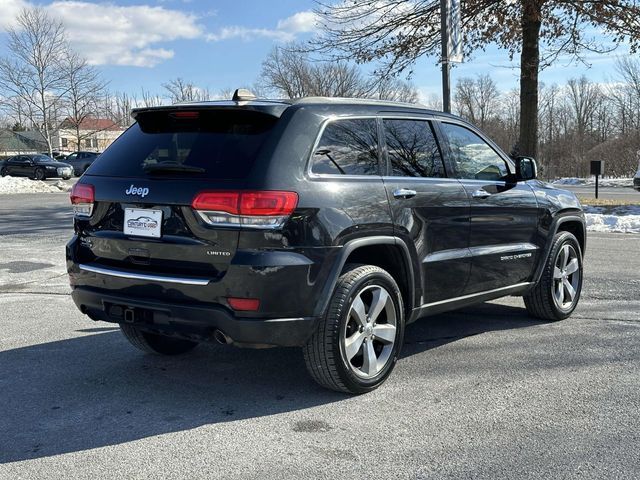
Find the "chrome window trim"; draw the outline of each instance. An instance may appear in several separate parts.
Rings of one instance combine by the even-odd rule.
[[[507,164],[507,168],[510,174],[515,174],[515,165],[510,157],[496,144],[482,132],[473,125],[466,123],[455,118],[443,117],[434,117],[433,120],[439,122],[440,124],[445,123],[453,124],[465,128],[475,134],[480,138]],[[449,148],[447,134],[442,131],[442,135],[447,144],[447,148]],[[477,179],[457,178],[460,180],[475,180]],[[458,176],[457,165],[453,165],[457,167],[455,174]],[[504,180],[496,180],[496,181],[504,183]]]
[[[378,180],[381,178],[387,179],[452,180],[458,180],[452,177],[409,177],[403,176],[399,177],[386,175],[381,171],[378,175],[362,175],[320,174],[312,171],[314,153],[317,149],[323,134],[328,124],[335,121],[346,120],[371,119],[377,122],[384,121],[384,119],[403,120],[419,120],[428,122],[437,119],[432,113],[425,113],[424,116],[420,115],[407,115],[400,112],[385,112],[381,114],[365,115],[334,115],[330,116],[323,121],[319,130],[308,158],[306,172],[308,177],[315,180],[326,179],[374,179]],[[379,166],[382,171],[386,167],[386,159],[383,154],[380,133],[378,135],[378,150]],[[438,138],[433,132],[437,142]]]
[[[169,283],[174,283],[188,285],[192,285],[205,286],[209,284],[211,280],[191,277],[178,277],[158,275],[137,273],[92,266],[84,264],[79,264],[79,269],[83,271],[93,273],[127,279],[151,281]]]
[[[384,179],[394,180],[403,179],[411,179],[412,181],[421,180],[446,180],[448,179],[457,180],[456,178],[448,176],[448,170],[440,141],[433,125],[429,125],[429,129],[430,129],[439,151],[440,155],[440,159],[445,175],[444,177],[419,177],[405,176],[383,175]],[[427,117],[419,116],[410,116],[399,114],[396,116],[392,116],[385,114],[379,117],[382,123],[381,128],[382,126],[381,136],[384,132],[384,119],[395,120],[402,120],[423,121],[428,123],[437,119],[432,115]],[[385,166],[392,170],[388,157],[386,138],[384,138],[385,150]]]
[[[317,135],[307,161],[307,174],[310,179],[333,179],[337,178],[344,179],[374,179],[379,180],[382,176],[380,171],[382,166],[381,161],[381,150],[379,134],[377,139],[378,161],[379,173],[375,175],[325,174],[316,173],[312,171],[314,153],[317,149],[323,134],[328,124],[336,121],[345,120],[357,120],[368,119],[375,120],[377,125],[378,119],[378,115],[349,115],[345,116],[333,115],[324,120]]]

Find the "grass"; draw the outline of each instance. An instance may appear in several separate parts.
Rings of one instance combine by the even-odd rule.
[[[599,199],[583,197],[578,197],[582,205],[592,206],[597,207],[607,207],[630,206],[636,206],[640,205],[640,193],[638,201],[617,200],[603,199]]]

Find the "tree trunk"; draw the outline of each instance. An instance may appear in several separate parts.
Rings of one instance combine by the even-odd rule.
[[[541,24],[541,6],[539,0],[523,0],[522,33],[521,69],[520,88],[520,118],[519,155],[535,157],[537,152],[538,126],[538,93],[539,51],[539,39]]]

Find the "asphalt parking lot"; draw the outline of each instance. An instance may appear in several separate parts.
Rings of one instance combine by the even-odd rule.
[[[559,323],[543,323],[527,316],[518,297],[421,320],[407,329],[403,356],[388,382],[371,394],[355,398],[323,390],[308,378],[298,349],[243,350],[219,345],[203,345],[190,354],[177,358],[159,358],[136,351],[111,324],[92,322],[77,311],[70,299],[63,257],[71,218],[66,194],[0,195],[0,454],[0,479],[66,478],[412,478],[639,478],[640,468],[640,235],[589,234],[583,298],[573,318]]]

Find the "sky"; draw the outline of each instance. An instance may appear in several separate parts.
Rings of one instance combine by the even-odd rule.
[[[250,85],[258,81],[262,62],[273,47],[291,41],[304,41],[311,37],[316,27],[313,12],[314,0],[120,0],[101,1],[0,0],[0,31],[12,25],[16,15],[23,6],[37,5],[45,7],[50,14],[61,19],[66,28],[71,45],[101,71],[111,90],[139,94],[141,88],[154,93],[162,91],[161,84],[171,79],[180,77],[212,92]],[[518,64],[510,64],[506,52],[490,45],[484,52],[479,52],[452,70],[452,86],[458,78],[489,73],[503,92],[518,87]],[[585,74],[593,81],[603,83],[612,81],[616,56],[628,54],[624,45],[612,54],[588,56],[590,67],[562,59],[541,73],[541,82],[563,84],[570,78]],[[441,93],[441,74],[435,58],[424,57],[416,63],[411,80],[418,89],[423,101]],[[6,54],[6,33],[0,33],[0,55]],[[374,66],[363,66],[365,70],[373,70]]]

